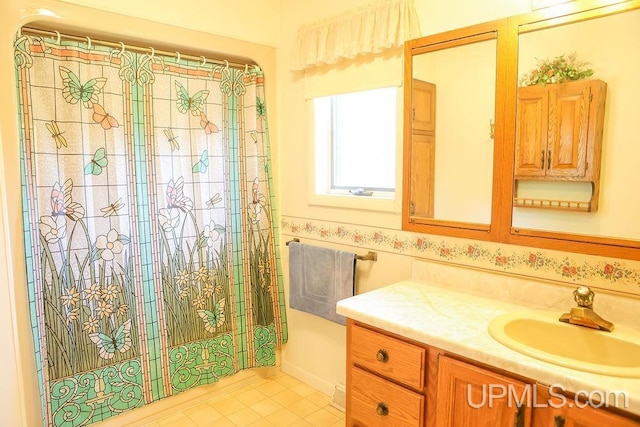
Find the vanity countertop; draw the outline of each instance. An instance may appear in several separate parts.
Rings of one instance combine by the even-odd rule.
[[[416,281],[406,280],[339,301],[337,305],[337,313],[352,319],[428,345],[478,361],[543,383],[557,385],[556,390],[590,393],[597,397],[612,393],[624,392],[628,401],[610,402],[611,406],[617,406],[631,413],[640,415],[640,378],[623,378],[590,373],[551,364],[525,355],[508,348],[491,337],[488,331],[488,324],[494,317],[507,312],[528,307],[482,297]]]

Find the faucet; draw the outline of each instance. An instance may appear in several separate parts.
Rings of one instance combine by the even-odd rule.
[[[565,313],[560,316],[559,321],[610,332],[614,330],[614,324],[606,320],[605,320],[593,311],[593,302],[595,294],[589,287],[583,286],[579,286],[573,293],[577,307],[572,307],[569,313]]]

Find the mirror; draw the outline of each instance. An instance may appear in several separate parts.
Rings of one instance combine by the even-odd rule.
[[[640,153],[640,121],[637,116],[640,109],[640,82],[636,71],[640,69],[640,10],[627,12],[519,34],[518,78],[537,68],[541,60],[552,60],[562,55],[568,60],[575,53],[577,61],[587,61],[583,68],[595,71],[589,80],[599,79],[606,83],[606,95],[601,146],[599,182],[573,182],[564,177],[559,180],[549,180],[544,177],[525,177],[519,180],[517,169],[512,225],[520,233],[527,229],[631,240],[640,240],[640,198],[638,194],[640,183],[640,169],[637,164]],[[598,208],[587,213],[562,207],[558,209],[519,207],[518,200],[589,201],[592,197],[592,187],[596,190],[593,196]],[[518,127],[527,107],[525,102],[518,102]],[[547,88],[553,90],[563,88],[558,83]],[[519,156],[516,148],[516,166],[525,154]],[[597,166],[597,157],[587,167]],[[587,120],[593,123],[596,119],[593,114]],[[526,25],[521,27],[521,31],[526,31]],[[591,103],[596,102],[591,93]],[[549,120],[550,132],[553,118]],[[533,154],[539,158],[537,149]],[[549,109],[553,107],[550,100]]]
[[[494,122],[495,109],[496,53],[496,39],[477,41],[472,37],[467,39],[466,44],[458,44],[412,56],[412,110],[410,216],[413,221],[429,219],[490,225],[491,213],[493,166],[493,143],[490,124]]]
[[[640,198],[637,194],[640,183],[640,168],[635,165],[640,153],[640,121],[637,116],[640,102],[640,79],[634,78],[634,71],[640,69],[640,1],[609,0],[605,3],[579,0],[405,42],[403,202],[402,221],[403,230],[619,258],[640,260]],[[520,116],[541,114],[541,110],[519,108],[519,77],[537,66],[537,61],[575,53],[578,60],[589,62],[595,74],[586,80],[600,80],[606,86],[590,86],[571,102],[562,106],[562,111],[582,120],[586,110],[596,118],[602,110],[602,120],[586,131],[602,144],[590,154],[577,149],[558,149],[547,141],[544,150],[537,146],[522,157]],[[575,159],[587,159],[574,165],[585,183],[569,179],[541,180],[523,178],[523,157],[533,165],[571,165]],[[534,199],[561,204],[569,201],[572,209],[522,206]],[[592,112],[590,96],[599,93],[604,102]],[[551,91],[545,96],[569,100],[568,92]],[[495,128],[490,130],[490,120],[494,117]],[[540,128],[540,134],[548,135],[547,129]],[[495,131],[493,139],[488,140],[491,131]]]

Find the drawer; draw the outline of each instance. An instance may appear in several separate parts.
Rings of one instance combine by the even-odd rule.
[[[350,402],[351,406],[350,418],[353,426],[363,427],[388,426],[396,427],[405,426],[422,426],[424,421],[424,396],[358,368],[351,366]]]
[[[426,350],[420,347],[356,325],[351,325],[351,343],[350,348],[352,364],[357,365],[418,390],[423,390],[425,378],[426,360]]]

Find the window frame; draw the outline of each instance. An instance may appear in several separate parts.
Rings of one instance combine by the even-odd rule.
[[[309,205],[359,209],[375,211],[401,213],[402,185],[403,113],[404,90],[401,85],[388,85],[375,88],[360,90],[354,92],[377,89],[385,87],[393,87],[396,92],[396,103],[395,160],[395,189],[391,191],[381,191],[377,189],[365,189],[374,192],[369,196],[356,195],[349,192],[350,188],[331,188],[332,182],[332,136],[318,137],[316,122],[315,100],[326,96],[307,99],[307,105],[309,129],[308,138],[311,142],[309,151],[308,168],[308,201]]]

